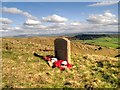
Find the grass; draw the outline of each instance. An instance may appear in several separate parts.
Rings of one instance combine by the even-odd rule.
[[[83,42],[92,44],[101,46],[114,48],[118,48],[118,38],[114,38],[104,37],[102,38],[97,38],[96,40],[96,38],[92,40],[84,40]]]
[[[104,51],[97,51],[98,53],[99,54],[95,53],[94,49],[93,47],[93,52],[89,53],[86,52],[86,48],[92,47],[90,46],[83,45],[77,41],[71,41],[72,49],[72,53],[71,57],[73,65],[74,65],[72,69],[70,70],[61,71],[57,68],[52,69],[52,68],[47,65],[45,61],[37,57],[35,57],[33,53],[36,53],[44,56],[47,55],[54,55],[54,37],[44,38],[46,37],[34,37],[32,38],[3,38],[2,47],[2,69],[3,73],[2,80],[2,87],[5,88],[67,88],[116,88],[119,86],[120,82],[118,79],[120,75],[120,73],[118,70],[119,66],[118,63],[118,59],[113,56],[107,56],[103,55]],[[117,53],[116,49],[111,49],[105,48],[108,52],[112,50],[112,54],[117,54]],[[92,49],[91,49],[87,51],[91,51]],[[82,47],[84,47],[83,51]],[[85,50],[85,53],[81,53],[84,52]]]

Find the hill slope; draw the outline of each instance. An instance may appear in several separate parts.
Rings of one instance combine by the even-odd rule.
[[[91,87],[98,88],[116,88],[120,83],[118,79],[120,75],[119,71],[118,70],[119,65],[118,64],[118,58],[114,58],[118,53],[118,49],[115,49],[103,47],[99,50],[100,46],[89,45],[87,44],[83,44],[76,40],[71,40],[72,54],[72,62],[74,66],[71,70],[61,71],[57,68],[52,69],[43,60],[39,58],[34,56],[34,52],[35,53],[45,56],[46,55],[54,55],[54,41],[56,37],[34,37],[32,38],[3,38],[2,41],[2,60],[3,64],[2,66],[3,74],[2,81],[3,79],[2,87],[5,88],[7,87],[12,88],[47,88],[67,88],[71,87],[80,88],[87,88]]]

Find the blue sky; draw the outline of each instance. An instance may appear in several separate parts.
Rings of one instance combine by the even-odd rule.
[[[71,0],[29,0],[29,2],[102,2],[106,0],[85,0],[84,1],[82,0],[73,0],[75,1]],[[28,2],[28,0],[2,0],[2,2]],[[118,0],[107,0],[108,1],[120,1]]]
[[[117,22],[118,14],[118,4],[114,3],[112,4],[108,4],[111,2],[105,3],[89,2],[3,2],[2,5],[2,17],[4,20],[2,19],[1,22],[6,25],[3,25],[4,28],[5,26],[4,30],[1,30],[4,36],[10,35],[27,34],[34,33],[32,32],[39,34],[51,34],[56,32],[57,35],[58,31],[60,33],[69,33],[84,32],[89,32],[91,31],[87,29],[92,27],[94,28],[93,32],[100,30],[104,32],[103,29],[106,29],[106,31],[109,31],[109,27],[113,27],[112,24],[114,25],[115,29],[114,27],[112,31],[117,31],[117,29],[115,25]],[[11,30],[7,30],[7,27],[12,28]],[[100,20],[100,18],[106,20],[104,21]],[[7,20],[9,20],[8,19],[12,21],[8,23]],[[103,28],[95,28],[99,26]],[[104,27],[102,27],[106,25],[108,26]],[[45,17],[45,19],[42,18]],[[6,23],[6,21],[7,22],[7,26]],[[70,27],[70,28],[67,27],[71,26]],[[17,29],[14,28],[18,27],[17,28]],[[87,27],[89,27],[88,28],[84,28]],[[25,30],[26,28],[27,30],[27,31]],[[63,27],[65,28],[60,28]]]

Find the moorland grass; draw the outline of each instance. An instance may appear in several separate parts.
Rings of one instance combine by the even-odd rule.
[[[34,56],[34,53],[45,56],[46,55],[54,55],[54,47],[53,43],[55,38],[47,38],[37,37],[35,38],[3,38],[2,47],[2,87],[5,88],[117,88],[120,83],[118,79],[120,75],[119,71],[118,70],[119,67],[118,62],[118,58],[107,56],[90,54],[91,53],[86,54],[82,54],[78,51],[80,50],[78,47],[80,43],[76,43],[72,41],[73,48],[72,54],[71,56],[73,67],[71,70],[60,71],[58,68],[53,68],[49,67],[47,63],[42,59]],[[75,47],[76,48],[78,49],[76,51]],[[112,49],[107,49],[110,50]],[[44,50],[49,50],[47,51]]]

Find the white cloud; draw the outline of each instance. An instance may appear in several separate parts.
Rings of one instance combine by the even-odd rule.
[[[88,19],[86,20],[89,22],[95,24],[101,24],[106,25],[111,24],[115,25],[113,24],[118,24],[118,22],[117,17],[113,14],[107,11],[105,12],[103,13],[105,14],[98,14],[100,15],[94,14],[90,15]]]
[[[68,19],[64,17],[62,17],[58,15],[53,14],[55,15],[44,17],[42,17],[42,21],[45,22],[60,23],[68,21]]]
[[[111,5],[118,4],[118,1],[105,1],[103,2],[98,2],[94,4],[88,5],[89,6],[107,6]]]
[[[0,30],[0,34],[2,32],[7,32],[9,30]]]
[[[57,30],[55,31],[59,30],[63,29],[63,31],[65,26],[63,25],[57,24],[53,24],[48,26],[44,29],[47,30]]]
[[[17,26],[16,27],[12,27],[8,24],[3,24],[1,28],[2,30],[3,32],[3,30],[5,31],[8,30],[6,31],[13,30],[20,30],[21,28]]]
[[[67,34],[72,33],[89,32],[117,32],[118,30],[117,24],[118,22],[116,15],[112,14],[110,11],[106,11],[102,14],[95,14],[89,15],[88,19],[85,20],[87,20],[86,22],[76,21],[68,21],[67,23],[67,20],[62,20],[59,18],[54,18],[55,15],[49,16],[44,18],[45,22],[51,22],[53,23],[48,23],[40,22],[39,20],[27,19],[23,25],[14,27],[12,27],[8,24],[4,24],[2,27],[2,30],[0,30],[2,32],[4,32],[4,35],[7,35],[7,33],[10,35],[14,35],[33,34],[58,34],[62,33]],[[61,17],[60,15],[59,17]]]
[[[7,30],[11,27],[7,24],[3,24],[1,28],[3,30]]]
[[[81,25],[81,23],[77,21],[76,22],[72,22],[71,25],[75,25],[76,26]]]
[[[36,30],[34,29],[43,30],[61,30],[62,27],[63,29],[66,25],[66,23],[51,23],[47,25],[44,25],[40,23],[38,24],[39,23],[32,24],[34,23],[29,23],[25,24],[27,22],[24,23],[23,28],[26,29],[31,29]]]
[[[13,21],[7,18],[0,18],[0,22],[4,24],[11,24]]]
[[[20,30],[20,27],[14,27],[15,30]]]
[[[39,29],[44,29],[45,31],[46,27],[46,26],[39,24],[37,25],[23,25],[22,28],[25,29],[34,29],[32,30]]]
[[[0,18],[0,22],[2,23],[1,26],[0,30],[1,28],[0,32],[7,32],[13,30],[19,30],[21,28],[16,26],[17,27],[13,27],[9,25],[13,22],[13,21],[7,18]]]
[[[12,8],[3,7],[1,10],[2,10],[2,12],[14,14],[20,14],[32,19],[36,19],[36,17],[32,16],[30,13],[26,12],[14,7]]]
[[[40,24],[40,21],[31,19],[27,19],[24,24],[27,25],[35,25]]]

